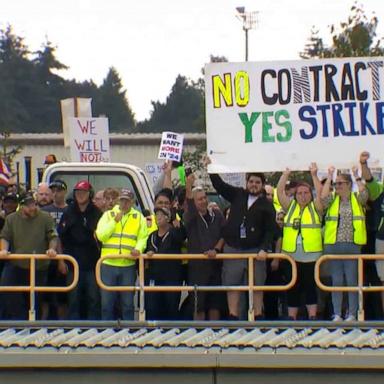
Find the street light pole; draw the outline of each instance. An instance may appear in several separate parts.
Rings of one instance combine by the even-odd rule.
[[[247,12],[245,11],[245,7],[237,7],[236,9],[238,13],[236,16],[238,19],[242,21],[243,25],[243,29],[245,33],[245,61],[248,61],[248,31],[251,29],[256,29],[256,28],[258,24],[258,13],[257,11],[251,12]]]

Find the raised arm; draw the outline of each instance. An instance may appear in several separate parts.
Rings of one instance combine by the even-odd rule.
[[[291,202],[291,199],[286,195],[285,191],[285,187],[289,178],[289,176],[291,171],[287,168],[282,174],[277,185],[277,196],[280,204],[286,213],[288,209]]]
[[[184,213],[183,220],[184,218],[184,223],[187,225],[198,216],[198,212],[195,205],[192,191],[195,180],[195,177],[193,173],[189,175],[188,175],[186,179],[186,193],[187,209]]]
[[[228,201],[232,202],[236,196],[239,190],[240,189],[224,182],[218,174],[209,174],[210,178],[210,179],[215,190]],[[205,166],[206,166],[211,163],[210,157],[206,156],[204,160],[204,162]]]
[[[314,163],[311,163],[309,168],[311,175],[316,194],[314,201],[315,206],[317,210],[320,214],[322,214],[323,208],[323,206],[321,202],[321,194],[323,186],[322,185],[318,177],[318,169],[317,164],[313,162]]]
[[[371,172],[368,166],[368,160],[370,156],[369,152],[365,151],[363,151],[360,155],[359,161],[361,166],[362,173],[362,177],[365,181],[369,182],[372,181],[373,177]]]
[[[367,188],[365,184],[359,176],[358,173],[358,169],[355,165],[353,168],[352,166],[352,173],[354,177],[358,187],[358,193],[357,198],[360,203],[364,206],[367,202],[369,198],[369,194]]]
[[[321,203],[323,208],[327,208],[329,206],[330,200],[330,189],[333,178],[334,173],[335,171],[335,167],[331,166],[330,168],[329,166],[327,178],[325,183],[323,186],[321,193]]]

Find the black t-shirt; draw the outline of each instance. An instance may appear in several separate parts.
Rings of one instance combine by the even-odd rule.
[[[180,228],[171,227],[165,235],[159,236],[158,231],[152,232],[147,241],[147,252],[152,251],[158,254],[180,254],[183,243],[186,237],[185,229],[181,226]],[[181,268],[182,264],[181,258],[176,260],[150,260],[148,264],[148,278],[157,281],[171,281],[178,282],[181,278],[182,272]]]

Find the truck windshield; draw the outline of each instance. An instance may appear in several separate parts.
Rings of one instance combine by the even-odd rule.
[[[91,183],[95,192],[102,190],[108,187],[120,189],[125,188],[130,189],[135,194],[136,204],[138,209],[142,210],[144,209],[142,200],[135,184],[128,174],[121,172],[99,172],[91,174],[90,173],[86,173],[66,171],[58,171],[51,175],[50,181],[58,179],[65,181],[68,187],[68,193],[67,198],[71,198],[74,185],[81,180],[86,180]]]

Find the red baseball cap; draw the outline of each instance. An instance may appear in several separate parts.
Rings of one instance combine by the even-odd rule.
[[[74,191],[79,190],[87,191],[91,191],[92,190],[92,186],[87,180],[83,180],[78,182],[77,182],[75,186],[74,187]]]

